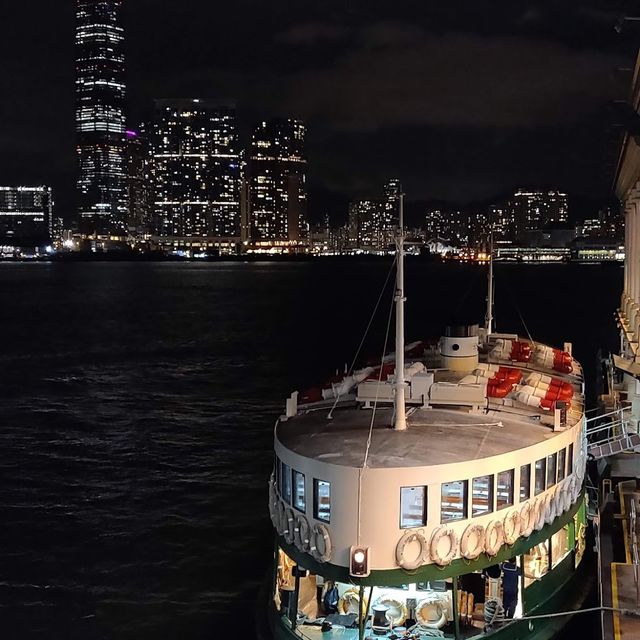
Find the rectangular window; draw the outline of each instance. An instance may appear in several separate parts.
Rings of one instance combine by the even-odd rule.
[[[551,541],[551,556],[552,568],[554,568],[566,557],[570,550],[569,545],[569,536],[568,525],[553,534]]]
[[[426,525],[427,501],[426,497],[427,489],[423,486],[416,486],[414,487],[401,487],[400,492],[400,529],[412,528]]]
[[[548,539],[541,542],[537,545],[531,548],[524,556],[524,563],[523,568],[525,588],[548,573],[549,569],[549,541]]]
[[[514,505],[514,493],[513,489],[514,483],[514,470],[507,470],[497,474],[496,501],[496,506],[498,510]]]
[[[568,466],[567,475],[569,475],[573,473],[573,456],[574,446],[572,442],[569,446],[568,461]]]
[[[561,481],[565,478],[566,458],[566,449],[563,449],[558,452],[557,483]]]
[[[293,486],[294,490],[293,499],[293,506],[298,510],[304,513],[305,511],[305,475],[295,470],[293,472]]]
[[[281,497],[287,504],[291,504],[291,470],[289,466],[284,463],[281,463],[281,489],[280,491]]]
[[[555,453],[547,456],[547,482],[546,486],[549,488],[556,484],[556,480],[557,460],[557,456]]]
[[[535,484],[534,491],[535,495],[539,495],[541,493],[545,490],[546,468],[546,460],[547,459],[543,458],[535,462]]]
[[[466,519],[467,481],[455,481],[441,484],[441,523],[452,521]]]
[[[484,515],[493,511],[493,476],[481,476],[473,479],[472,488],[472,517]]]
[[[520,500],[521,502],[529,499],[531,495],[530,491],[530,487],[531,465],[527,464],[520,467]]]
[[[331,490],[330,483],[322,480],[314,479],[314,518],[328,523],[330,522],[331,508]]]

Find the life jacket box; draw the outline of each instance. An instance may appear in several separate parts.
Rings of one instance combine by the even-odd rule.
[[[485,391],[485,387],[481,385],[460,385],[440,382],[432,385],[430,389],[430,404],[453,404],[475,406],[483,406],[486,404]]]
[[[364,402],[385,401],[392,401],[394,397],[394,387],[392,384],[385,382],[379,382],[376,380],[366,380],[358,385],[357,396],[357,400]]]
[[[429,391],[434,382],[434,372],[423,372],[415,374],[411,379],[410,384],[410,400],[423,400],[426,404],[429,399]]]

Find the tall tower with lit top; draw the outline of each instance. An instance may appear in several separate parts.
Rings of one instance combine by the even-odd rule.
[[[126,157],[124,32],[122,25],[122,0],[76,0],[76,123],[78,170],[77,183],[77,202],[78,226],[83,233],[97,238],[122,237],[126,232],[127,202]]]

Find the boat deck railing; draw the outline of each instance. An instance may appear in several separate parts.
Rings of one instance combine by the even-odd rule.
[[[621,452],[632,450],[640,445],[640,436],[636,431],[631,429],[630,407],[623,407],[602,415],[595,416],[587,419],[586,434],[588,442],[588,453],[596,460]]]

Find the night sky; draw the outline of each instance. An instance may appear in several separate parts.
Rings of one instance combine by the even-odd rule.
[[[345,215],[348,198],[375,193],[387,177],[400,177],[414,208],[420,202],[438,199],[461,203],[492,199],[520,185],[558,187],[576,196],[595,198],[607,195],[616,132],[607,104],[626,98],[640,35],[640,23],[626,22],[621,34],[613,28],[621,17],[632,13],[633,3],[604,0],[585,2],[415,2],[258,0],[127,0],[125,16],[130,127],[148,115],[153,97],[209,97],[237,99],[244,139],[256,119],[273,115],[292,115],[308,122],[308,140],[310,207],[314,220],[326,212],[337,218]],[[74,3],[70,0],[24,0],[20,3],[3,3],[0,16],[4,26],[0,47],[0,183],[26,182],[51,183],[57,191],[58,215],[72,211],[74,171]]]

